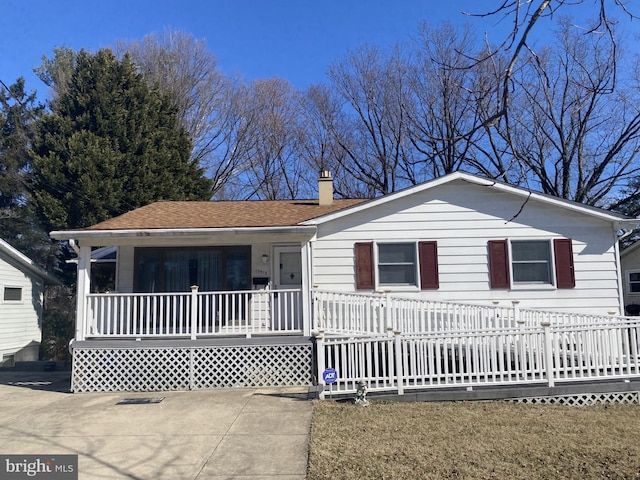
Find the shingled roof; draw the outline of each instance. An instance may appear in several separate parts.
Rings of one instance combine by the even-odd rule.
[[[317,200],[240,201],[214,201],[210,202],[178,201],[161,201],[134,210],[84,229],[86,231],[123,230],[168,229],[225,228],[269,227],[294,226],[304,221],[341,210],[365,202],[367,199],[338,199],[328,206],[320,206]]]

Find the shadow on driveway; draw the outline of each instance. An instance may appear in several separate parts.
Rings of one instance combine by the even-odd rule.
[[[0,371],[0,385],[4,385],[27,388],[35,390],[48,391],[64,393],[70,393],[71,381],[71,371],[57,372],[18,371]]]

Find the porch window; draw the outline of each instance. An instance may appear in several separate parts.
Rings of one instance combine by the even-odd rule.
[[[251,249],[248,245],[237,247],[179,248],[166,249],[154,248],[142,248],[136,249],[135,279],[136,291],[141,292],[187,292],[192,285],[197,285],[201,291],[249,290],[250,284],[250,263]]]

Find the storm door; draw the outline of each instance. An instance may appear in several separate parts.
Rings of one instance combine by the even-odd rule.
[[[301,310],[302,267],[301,254],[301,250],[299,246],[276,246],[274,249],[274,266],[275,270],[274,275],[275,282],[274,286],[276,290],[288,290],[280,294],[276,293],[274,297],[274,321],[289,328],[301,328],[302,323]]]

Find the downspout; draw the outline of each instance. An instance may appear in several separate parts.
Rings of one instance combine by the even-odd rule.
[[[618,232],[623,226],[619,224],[614,226],[614,231],[615,241],[614,245],[616,261],[616,267],[618,276],[619,300],[619,314],[623,316],[626,315],[624,295],[624,285],[625,281],[623,277],[621,262],[620,241],[627,237],[633,233],[636,225],[632,228],[625,231],[622,235],[618,236]]]

